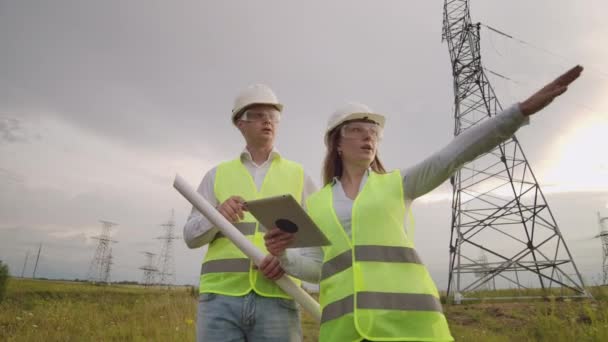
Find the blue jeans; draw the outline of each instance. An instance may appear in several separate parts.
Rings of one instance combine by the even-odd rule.
[[[244,296],[228,296],[211,293],[200,293],[197,317],[197,342],[228,342],[239,341],[256,342],[260,341],[277,342],[300,342],[302,338],[299,310],[295,302],[287,299],[263,297],[252,291]]]

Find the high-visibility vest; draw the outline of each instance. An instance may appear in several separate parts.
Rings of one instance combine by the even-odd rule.
[[[353,203],[352,212],[352,238],[348,237],[340,223],[333,207],[332,184],[328,185],[307,199],[307,209],[311,217],[331,241],[331,245],[323,247],[324,256],[320,286],[320,303],[322,313],[319,341],[359,341],[363,339],[387,341],[453,341],[442,308],[438,292],[434,283],[415,250],[413,243],[405,234],[403,224],[406,211],[400,172],[396,171],[388,174],[370,173],[366,183]]]
[[[258,270],[253,268],[253,263],[226,237],[219,232],[210,244],[201,268],[200,285],[199,293],[215,293],[232,296],[243,296],[252,290],[261,295],[267,297],[291,298],[272,281],[268,279]],[[303,169],[301,165],[278,156],[273,159],[259,192],[252,177],[239,158],[220,164],[216,170],[214,188],[214,192],[218,202],[222,203],[232,196],[239,196],[247,201],[276,195],[291,194],[297,201],[301,201],[304,181]],[[245,212],[244,219],[234,225],[252,242],[265,253],[269,253],[265,247],[263,238],[264,232],[260,230],[259,224],[250,213]],[[296,278],[292,279],[300,284]]]

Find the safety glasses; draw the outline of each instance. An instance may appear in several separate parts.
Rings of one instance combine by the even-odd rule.
[[[345,124],[341,128],[341,135],[343,138],[362,139],[367,138],[365,137],[370,136],[376,140],[381,140],[383,131],[381,127],[377,124],[372,122],[353,122]]]
[[[269,121],[273,123],[278,123],[280,120],[280,113],[275,110],[248,110],[243,113],[240,120],[248,122],[264,122]]]

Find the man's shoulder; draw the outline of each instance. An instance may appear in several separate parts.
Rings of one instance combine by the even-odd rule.
[[[240,162],[240,159],[241,158],[237,157],[232,159],[222,161],[216,164],[212,167],[207,170],[204,176],[204,178],[212,177],[216,174],[218,169],[228,166],[236,162]]]
[[[237,157],[219,162],[214,168],[215,169],[231,165],[242,163],[241,158],[242,157],[238,156]]]

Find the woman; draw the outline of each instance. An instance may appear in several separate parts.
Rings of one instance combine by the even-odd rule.
[[[333,244],[322,249],[309,250],[306,259],[284,252],[294,237],[275,228],[266,234],[265,243],[270,253],[280,257],[283,268],[289,273],[304,280],[320,283],[320,303],[323,310],[319,341],[453,341],[441,307],[437,290],[426,268],[420,260],[405,230],[404,219],[412,201],[440,185],[465,163],[490,150],[513,135],[519,127],[527,122],[527,117],[537,112],[567,90],[567,86],[581,74],[582,67],[576,66],[524,101],[491,118],[459,135],[444,149],[412,168],[386,172],[376,152],[385,122],[384,117],[359,104],[350,104],[339,110],[330,118],[325,136],[327,151],[324,164],[323,175],[325,187],[308,198],[306,206],[309,214]]]

